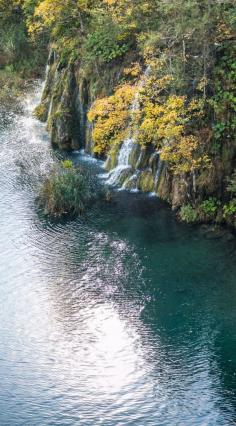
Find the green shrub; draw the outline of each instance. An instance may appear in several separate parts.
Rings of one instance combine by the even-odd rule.
[[[123,40],[119,40],[119,34],[111,27],[105,26],[97,31],[92,32],[88,37],[84,46],[85,50],[85,57],[88,61],[92,61],[99,58],[106,63],[121,57],[129,50],[129,45]]]
[[[232,199],[229,203],[224,205],[223,208],[223,217],[227,219],[228,218],[236,214],[236,199]]]
[[[72,161],[67,159],[67,160],[62,161],[61,164],[62,168],[65,169],[73,169],[74,165],[73,167],[73,163]]]
[[[197,217],[198,217],[196,209],[190,204],[186,204],[188,205],[183,205],[180,210],[180,217],[182,221],[189,223],[193,223],[197,221]]]
[[[220,203],[216,198],[212,197],[211,197],[208,199],[203,201],[199,206],[199,208],[200,212],[207,216],[208,219],[212,219],[216,216]]]
[[[42,187],[39,194],[38,201],[39,205],[43,210],[45,214],[54,217],[59,217],[67,215],[74,217],[84,212],[88,204],[92,198],[92,192],[89,177],[78,169],[74,167],[70,160],[66,160],[53,170],[43,183]]]
[[[0,70],[0,102],[4,103],[10,101],[10,102],[14,101],[15,102],[17,97],[19,97],[24,91],[24,81],[20,76],[19,74],[13,71],[11,66],[7,66],[2,70]]]
[[[0,44],[1,50],[3,54],[7,55],[9,63],[15,63],[21,60],[27,56],[29,49],[29,42],[27,38],[27,35],[24,22],[17,21],[19,22],[14,22],[6,24],[0,28]]]

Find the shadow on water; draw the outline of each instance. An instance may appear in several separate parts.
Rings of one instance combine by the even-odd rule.
[[[45,128],[32,117],[31,112],[38,98],[30,96],[26,102],[24,112],[3,120],[0,130],[1,153],[0,180],[2,194],[0,205],[1,292],[0,331],[0,425],[79,425],[83,426],[154,425],[232,425],[235,420],[236,383],[235,334],[236,315],[235,256],[235,241],[209,240],[196,228],[177,223],[171,211],[165,203],[145,195],[114,191],[110,202],[99,201],[93,205],[87,217],[71,221],[50,221],[37,214],[34,203],[39,177],[47,173],[53,163],[55,153],[50,149]],[[74,153],[72,158],[98,181],[97,175],[102,174],[101,164],[91,160],[83,155]]]

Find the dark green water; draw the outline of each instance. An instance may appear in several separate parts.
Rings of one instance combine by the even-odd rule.
[[[18,115],[2,110],[0,126],[0,186],[1,190],[0,207],[0,276],[1,284],[0,303],[0,426],[19,426],[49,425],[110,426],[234,425],[236,419],[236,243],[225,239],[208,240],[198,229],[178,224],[169,209],[156,199],[139,194],[116,192],[111,203],[94,206],[87,219],[58,224],[45,222],[36,212],[34,200],[39,175],[47,169],[52,159],[44,127],[30,116],[33,105],[37,100],[35,96],[25,102],[25,110]],[[75,154],[73,158],[95,173],[102,173],[99,165]]]

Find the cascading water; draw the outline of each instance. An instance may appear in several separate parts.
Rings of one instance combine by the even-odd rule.
[[[44,98],[44,92],[48,90],[49,88],[50,94],[50,99],[48,107],[47,117],[50,117],[52,111],[54,99],[53,96],[53,86],[50,75],[52,65],[56,63],[57,58],[56,57],[56,52],[52,50],[50,50],[48,58],[45,73],[45,77],[43,85],[43,88],[41,96],[41,101],[42,99],[42,95]],[[55,71],[55,73],[53,77],[54,82],[57,81],[58,77],[58,66]]]
[[[122,189],[130,190],[132,192],[138,192],[138,180],[140,173],[140,171],[138,170],[127,179],[122,186]]]
[[[133,147],[134,142],[133,138],[127,138],[122,145],[118,158],[118,165],[108,174],[108,178],[107,183],[111,185],[115,185],[120,183],[120,178],[124,171],[128,171],[131,167],[129,164],[129,157]]]
[[[119,185],[124,174],[128,177],[128,173],[131,169],[130,160],[130,155],[134,147],[137,137],[138,130],[131,129],[129,136],[125,140],[122,145],[119,153],[117,166],[106,175],[107,179],[107,183],[111,185]],[[146,77],[150,74],[150,67],[147,67],[134,98],[131,108],[131,115],[139,110],[140,105],[139,100],[140,91],[144,85]]]
[[[35,208],[35,197],[38,192],[39,175],[47,174],[54,157],[44,125],[31,115],[38,102],[42,89],[40,85],[26,99],[22,109],[16,113],[0,103],[0,249],[1,253],[0,268],[0,346],[1,350],[0,369],[0,425],[87,426],[199,425],[232,426],[235,422],[236,369],[235,354],[236,291],[235,286],[236,265],[235,258],[235,242],[228,238],[207,239],[197,228],[177,224],[171,212],[160,202],[142,195],[132,196],[124,192],[115,194],[112,202],[105,202],[103,198],[89,207],[88,214],[73,221],[45,219]],[[78,164],[96,178],[99,166],[78,156]],[[153,168],[157,172],[158,153],[154,153]]]
[[[118,157],[118,161],[117,166],[113,169],[107,174],[102,176],[107,179],[108,185],[121,186],[121,189],[129,190],[135,192],[139,190],[139,181],[142,175],[142,171],[138,166],[142,161],[142,153],[140,153],[139,158],[137,162],[137,166],[138,170],[133,170],[131,162],[131,155],[133,151],[137,146],[136,143],[138,135],[139,130],[138,128],[134,129],[131,128],[129,136],[124,141],[121,147]],[[140,91],[144,85],[146,78],[150,72],[150,67],[148,67],[145,72],[134,98],[131,109],[131,115],[140,109]],[[154,182],[154,189],[155,196],[158,192],[158,188],[163,167],[163,162],[160,157],[160,152],[154,154],[155,156],[158,155],[157,164],[157,168],[155,177]]]

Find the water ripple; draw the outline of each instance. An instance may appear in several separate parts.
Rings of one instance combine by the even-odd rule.
[[[0,424],[4,426],[95,425],[111,426],[204,425],[232,425],[235,420],[236,394],[235,329],[236,320],[235,247],[220,241],[207,241],[197,231],[176,223],[167,207],[157,200],[140,194],[114,193],[110,204],[96,204],[86,217],[73,221],[56,222],[44,219],[38,215],[34,202],[41,177],[50,169],[55,157],[49,145],[45,128],[32,117],[32,110],[38,101],[41,88],[39,84],[34,95],[28,96],[20,112],[0,112],[0,183],[1,187],[0,244],[1,256],[0,269],[1,285],[0,336]],[[86,157],[81,152],[72,154],[73,160],[87,168],[95,175],[101,172],[101,164]]]

